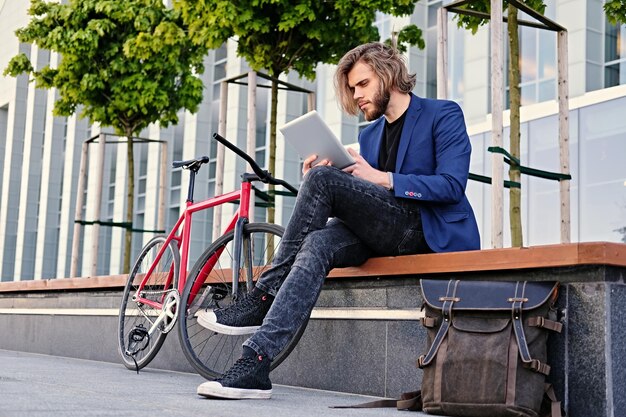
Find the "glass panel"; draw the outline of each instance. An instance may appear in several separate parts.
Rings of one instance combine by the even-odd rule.
[[[223,64],[216,64],[214,67],[214,81],[220,80],[226,77],[226,63],[221,63]]]
[[[553,79],[549,79],[551,80],[540,82],[538,88],[538,100],[539,102],[551,100],[556,98],[557,93],[556,88],[556,81]]]
[[[449,83],[449,98],[456,101],[460,104],[464,93],[464,70],[465,66],[464,59],[464,32],[455,25],[448,24],[452,34],[449,51]]]
[[[427,30],[425,34],[427,65],[426,96],[430,98],[435,98],[437,95],[437,68],[436,64],[437,48],[437,36],[436,29],[432,28]],[[452,68],[452,63],[448,63],[448,69]]]
[[[532,84],[524,85],[521,88],[521,102],[522,106],[532,104],[537,102],[536,97],[536,85],[537,84],[533,83]]]
[[[181,186],[182,171],[180,170],[176,170],[178,171],[173,171],[171,175],[171,187]]]
[[[427,27],[429,28],[438,26],[437,25],[437,16],[438,10],[441,6],[441,2],[436,2],[428,5],[428,18]]]
[[[263,150],[257,150],[255,154],[255,160],[259,165],[264,166],[265,164],[265,151]]]
[[[536,29],[523,27],[521,30],[520,41],[521,78],[522,83],[536,80],[538,75],[537,64],[537,40]]]
[[[626,98],[621,98],[585,108],[580,110],[580,130],[579,135],[581,147],[579,156],[580,166],[580,241],[605,240],[619,242],[624,238],[624,228],[626,224],[626,165],[622,162],[626,153],[626,120],[623,116],[623,110],[626,105]]]
[[[545,78],[556,78],[557,74],[556,61],[556,38],[553,32],[540,31],[539,36],[539,48],[538,59],[539,63],[538,68],[540,79]]]
[[[219,48],[215,50],[215,61],[217,61],[228,58],[227,57],[227,51],[225,43],[224,45],[223,45]]]
[[[613,61],[619,59],[620,55],[619,50],[620,49],[618,40],[619,38],[619,26],[611,24],[607,20],[605,32],[605,62]]]
[[[611,87],[619,85],[620,72],[619,69],[619,64],[612,64],[614,65],[609,65],[605,67],[605,87]]]

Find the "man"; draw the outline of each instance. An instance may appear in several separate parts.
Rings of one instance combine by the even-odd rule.
[[[198,386],[199,395],[221,398],[271,398],[271,383],[269,377],[270,362],[287,344],[300,327],[309,317],[319,295],[325,277],[332,268],[360,265],[370,257],[480,249],[479,236],[473,212],[465,194],[471,150],[461,109],[452,101],[422,99],[412,94],[416,75],[409,75],[401,54],[390,47],[379,43],[369,43],[347,52],[338,65],[334,81],[341,106],[347,113],[355,115],[360,110],[367,120],[374,121],[359,135],[360,153],[349,150],[357,163],[343,170],[332,167],[332,161],[325,160],[313,166],[314,154],[303,163],[304,180],[297,198],[296,205],[271,268],[262,275],[253,290],[240,301],[225,309],[201,312],[197,320],[203,327],[232,334],[254,333],[244,344],[242,357],[219,379]]]

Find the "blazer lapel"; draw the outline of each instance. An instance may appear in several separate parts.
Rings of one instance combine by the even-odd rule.
[[[371,135],[372,140],[370,149],[372,157],[368,162],[372,167],[378,169],[378,163],[380,151],[385,124],[383,115],[376,123],[378,124],[374,128]]]
[[[415,128],[421,112],[421,99],[415,95],[411,93],[411,99],[404,123],[400,140],[396,162],[396,172],[399,172],[405,157]]]

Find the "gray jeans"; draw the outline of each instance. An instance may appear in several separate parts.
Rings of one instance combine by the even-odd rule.
[[[353,176],[333,167],[324,166],[313,168],[307,175],[300,189],[293,213],[271,267],[263,273],[256,285],[260,289],[276,297],[260,328],[244,344],[272,359],[279,354],[310,315],[319,295],[326,276],[333,267],[359,266],[372,256],[391,256],[407,254],[430,252],[423,235],[419,206],[419,202],[395,197],[392,192],[372,183]]]

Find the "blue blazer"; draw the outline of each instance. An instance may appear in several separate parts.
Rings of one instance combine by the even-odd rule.
[[[444,252],[480,249],[480,238],[474,214],[465,193],[469,172],[471,146],[466,130],[463,114],[457,103],[451,101],[420,98],[412,94],[410,104],[407,111],[398,149],[396,165],[393,175],[394,192],[396,197],[420,201],[421,218],[426,241],[434,252]],[[378,161],[385,123],[385,118],[381,117],[365,128],[359,135],[360,153],[371,166],[378,169]]]

